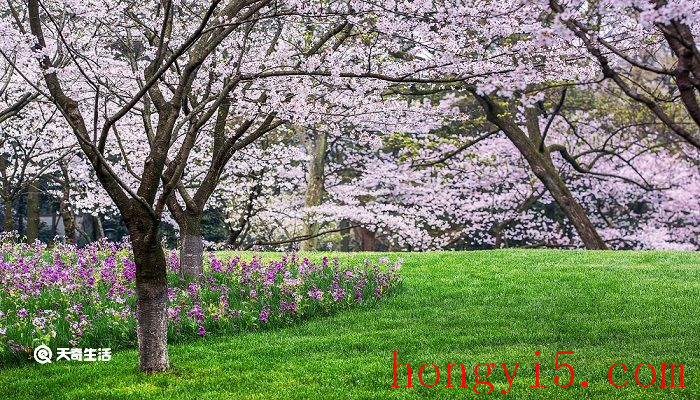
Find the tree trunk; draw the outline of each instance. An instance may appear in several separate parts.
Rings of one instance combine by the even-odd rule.
[[[181,244],[180,251],[180,273],[183,278],[196,278],[203,273],[203,239],[201,231],[201,214],[191,214],[186,211],[184,216],[178,219],[178,223],[180,231]]]
[[[20,196],[20,200],[17,205],[16,212],[17,210],[16,221],[16,230],[20,236],[26,235],[26,226],[25,221],[26,223],[26,199],[21,198]]]
[[[60,166],[63,177],[62,182],[62,195],[60,203],[60,211],[64,227],[64,241],[71,244],[75,243],[76,231],[76,224],[70,201],[71,189],[71,182],[68,167],[64,162]]]
[[[39,189],[35,183],[31,183],[28,185],[27,200],[27,217],[26,238],[28,243],[32,243],[38,239],[40,224],[40,194]]]
[[[61,202],[61,215],[64,227],[64,241],[71,244],[75,243],[76,231],[75,219],[70,206],[69,201],[64,198]]]
[[[586,248],[593,250],[602,250],[607,249],[607,246],[596,230],[585,211],[568,189],[556,170],[551,164],[538,164],[534,162],[529,163],[535,174],[543,183],[568,219],[573,224]]]
[[[102,151],[86,141],[77,140],[92,165],[97,177],[116,205],[124,218],[129,231],[136,269],[136,293],[137,335],[139,346],[140,368],[144,371],[151,372],[162,371],[168,368],[167,335],[167,287],[165,254],[159,242],[160,214],[151,208],[159,188],[158,182],[162,179],[170,143],[168,138],[173,131],[180,108],[170,105],[158,111],[159,120],[157,137],[148,155],[144,155],[145,161],[139,189],[136,196],[123,190],[117,179],[110,175],[99,154]],[[66,95],[55,71],[46,71],[53,66],[47,55],[40,58],[40,64],[44,71],[44,79],[51,95],[51,99],[60,109],[78,138],[89,138],[87,126],[76,101]],[[35,40],[34,50],[41,54],[46,47],[39,9],[39,0],[27,0],[27,11],[30,28]],[[145,69],[146,78],[150,79],[151,67]],[[183,87],[175,96],[182,94],[187,86]]]
[[[491,232],[495,240],[494,248],[499,249],[503,247],[504,240],[503,228],[503,224],[500,222],[495,222],[491,228]]]
[[[7,197],[4,201],[4,232],[10,232],[15,230],[13,214],[14,209],[13,204],[14,203],[13,199],[7,199]]]
[[[324,175],[325,157],[327,146],[327,134],[324,132],[315,132],[313,141],[309,143],[307,147],[311,156],[309,166],[308,183],[305,198],[305,207],[312,207],[321,205],[324,186]],[[306,225],[304,235],[311,237],[301,243],[301,249],[307,251],[316,249],[318,241],[319,223],[308,220]],[[309,219],[314,217],[310,214]]]
[[[51,219],[52,217],[51,226],[51,238],[50,240],[52,244],[57,234],[57,228],[58,220],[55,212],[52,211],[52,214]]]
[[[375,232],[368,229],[364,227],[360,226],[354,228],[356,238],[358,242],[361,251],[374,251],[375,247],[376,240],[376,236]]]
[[[227,222],[226,226],[227,232],[226,245],[230,247],[234,246],[236,243],[238,236],[239,230],[233,228],[231,224]]]
[[[245,236],[250,229],[251,219],[256,212],[254,209],[255,201],[260,195],[263,187],[260,181],[262,179],[262,175],[255,174],[256,183],[252,188],[250,192],[244,209],[241,213],[235,225],[228,223],[226,225],[228,233],[226,243],[228,246],[235,247],[241,244],[245,240]],[[233,218],[233,214],[228,217]]]
[[[148,214],[144,213],[139,217],[133,217],[127,221],[136,267],[136,286],[137,302],[136,306],[137,324],[137,334],[139,350],[139,363],[141,371],[150,372],[164,371],[169,368],[167,344],[167,287],[165,254],[158,240],[158,225]]]
[[[340,227],[344,229],[340,231],[341,235],[340,250],[343,252],[350,252],[350,243],[351,237],[350,224],[348,220],[340,220]]]
[[[99,215],[93,215],[92,217],[93,233],[93,240],[97,241],[99,240],[104,239],[105,235],[103,225],[101,219]]]
[[[600,250],[607,249],[607,246],[599,234],[583,208],[569,190],[565,183],[552,163],[532,146],[527,143],[520,143],[521,138],[516,135],[507,135],[526,159],[533,172],[542,183],[555,200],[569,221],[573,224],[581,239],[585,247],[592,250]]]
[[[538,151],[539,143],[535,144],[523,131],[523,130],[508,118],[504,117],[505,111],[492,100],[487,97],[477,96],[486,112],[488,120],[498,126],[515,146],[527,161],[531,169],[555,200],[566,217],[574,226],[584,245],[587,249],[598,250],[607,249],[607,246],[588,217],[586,212],[571,193],[551,161],[549,156]]]
[[[10,232],[14,230],[13,210],[13,206],[14,198],[10,196],[9,189],[10,184],[7,177],[6,164],[4,155],[0,155],[0,176],[2,179],[2,185],[3,197],[2,195],[4,210],[4,221],[3,230],[6,232]]]
[[[63,240],[67,243],[75,243],[75,218],[72,211],[70,209],[70,205],[63,203],[61,206],[61,218],[63,221]]]

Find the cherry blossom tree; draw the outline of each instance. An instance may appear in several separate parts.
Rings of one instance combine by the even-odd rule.
[[[696,1],[678,0],[623,0],[596,2],[582,1],[552,1],[548,2],[554,14],[553,23],[546,29],[550,35],[569,38],[572,45],[577,45],[597,64],[604,78],[614,82],[626,96],[644,105],[673,132],[695,147],[700,149],[700,135],[696,132],[700,126],[700,104],[697,99],[700,92],[700,55],[695,38],[700,7]],[[662,106],[668,103],[675,104],[671,108]],[[685,112],[678,112],[681,107]],[[675,101],[676,96],[681,102]]]
[[[140,366],[143,371],[161,371],[168,367],[165,321],[166,284],[164,253],[157,238],[161,217],[167,206],[176,218],[179,211],[198,217],[214,189],[223,169],[234,153],[281,124],[286,119],[301,119],[316,95],[308,83],[321,62],[326,70],[342,61],[356,62],[356,55],[351,52],[347,60],[330,57],[322,59],[312,57],[328,53],[333,54],[348,36],[348,5],[340,3],[326,9],[294,3],[280,5],[268,1],[195,3],[186,7],[170,2],[114,3],[107,7],[75,1],[40,2],[31,0],[21,10],[8,3],[17,37],[26,38],[23,49],[3,49],[7,59],[17,56],[14,67],[28,65],[34,76],[43,76],[46,89],[41,92],[53,101],[65,118],[101,184],[118,208],[129,230],[136,265],[137,309]],[[191,160],[191,152],[206,135],[213,153],[199,188],[193,193],[187,193],[181,184]],[[317,84],[318,96],[331,89]],[[119,154],[117,166],[110,158],[109,154]],[[180,195],[184,208],[173,200]],[[290,72],[299,78],[284,77]]]
[[[179,7],[172,3],[117,4],[105,8],[83,3],[43,3],[28,1],[26,12],[14,11],[18,32],[33,35],[33,51],[27,58],[37,55],[50,97],[65,117],[101,183],[119,209],[129,230],[137,268],[137,319],[141,370],[160,371],[168,368],[165,303],[166,299],[165,258],[157,238],[160,217],[173,191],[178,185],[199,131],[223,105],[238,79],[225,77],[213,87],[205,85],[202,92],[194,93],[195,83],[206,60],[236,31],[245,33],[260,17],[269,17],[278,11],[263,9],[270,3],[264,1],[247,4],[236,2],[223,5],[218,1],[191,8]],[[130,133],[142,134],[146,157],[141,168],[136,169],[125,159],[124,168],[132,171],[137,185],[130,185],[112,167],[105,150],[112,134],[112,142],[122,143],[123,125],[132,126],[139,113],[143,120],[143,130],[127,129]],[[231,145],[212,162],[212,171],[219,171],[229,156]],[[69,60],[62,62],[51,54],[70,54]],[[116,33],[111,27],[126,25],[134,27]],[[93,92],[95,97],[75,96],[81,91]],[[99,68],[92,59],[93,55],[102,59]],[[156,123],[151,119],[150,106],[155,109]],[[237,142],[240,136],[235,137],[221,140]],[[114,46],[122,46],[115,53]],[[137,111],[136,106],[147,110]]]
[[[94,199],[107,194],[129,230],[136,265],[137,327],[141,370],[158,372],[168,368],[165,255],[159,240],[161,222],[172,216],[180,231],[183,278],[196,277],[202,268],[202,214],[208,208],[224,209],[232,244],[275,243],[301,236],[311,241],[321,231],[318,224],[356,229],[362,249],[374,248],[378,239],[395,248],[426,249],[485,244],[499,247],[513,244],[587,247],[696,247],[697,215],[686,187],[698,187],[692,148],[666,139],[668,132],[652,124],[637,128],[606,119],[600,106],[587,103],[588,113],[569,107],[567,92],[595,90],[602,78],[611,78],[624,94],[640,102],[671,131],[696,147],[684,119],[694,120],[697,51],[687,35],[693,32],[694,14],[680,7],[693,2],[649,3],[634,0],[616,8],[608,1],[590,12],[616,10],[598,35],[589,28],[585,3],[514,0],[504,2],[462,1],[315,2],[252,0],[106,2],[59,0],[17,2],[10,0],[2,5],[0,53],[4,69],[18,85],[0,107],[0,123],[31,124],[7,132],[24,137],[13,142],[49,149],[48,137],[59,137],[81,149],[81,157],[59,158],[65,210],[103,210]],[[671,73],[656,67],[642,68],[623,43],[616,51],[605,44],[628,25],[611,25],[621,18],[623,22],[646,21],[661,33],[679,64]],[[667,109],[657,104],[655,95],[630,92],[626,79],[605,69],[606,63],[598,54],[618,58],[638,69],[675,79],[675,86],[663,80],[662,98],[671,100]],[[302,155],[289,149],[302,149],[299,140],[284,135],[301,129],[324,134]],[[36,125],[37,118],[19,119],[29,100],[47,114],[45,127]],[[50,166],[54,161],[13,153],[3,144],[7,159]],[[674,118],[676,88],[687,117]],[[33,130],[43,132],[36,146],[25,135]],[[682,239],[673,239],[669,232],[681,228]],[[657,232],[647,240],[639,229]],[[55,150],[40,153],[55,158]]]
[[[36,101],[32,101],[23,106],[22,110],[12,117],[0,123],[0,147],[2,153],[0,157],[0,181],[3,187],[0,193],[4,206],[5,222],[4,226],[6,231],[14,230],[13,208],[15,201],[29,190],[36,197],[38,180],[47,174],[54,172],[57,168],[59,163],[74,150],[74,142],[70,140],[63,140],[66,131],[64,126],[54,121],[56,112],[55,108],[40,104]],[[38,213],[35,222],[38,229]],[[32,239],[36,238],[36,230]]]

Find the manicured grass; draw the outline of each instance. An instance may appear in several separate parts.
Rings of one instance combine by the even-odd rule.
[[[606,398],[700,398],[700,254],[668,252],[507,251],[457,252],[404,254],[404,284],[400,292],[369,307],[351,309],[332,316],[315,318],[290,327],[227,337],[208,337],[169,347],[173,369],[166,373],[150,376],[138,373],[136,351],[117,352],[110,363],[61,362],[48,365],[34,364],[0,370],[0,399],[76,398],[125,399],[322,398],[450,398],[481,397],[470,390],[474,382],[473,367],[478,363],[521,363],[508,396],[519,399]],[[573,350],[575,354],[562,356],[560,362],[571,364],[575,370],[575,382],[569,388],[559,388],[553,383],[555,351]],[[683,362],[685,388],[660,388],[660,362]],[[414,388],[392,388],[392,350],[398,350],[399,361],[412,364]],[[641,389],[634,381],[634,368],[645,361],[656,366],[658,375],[654,386]],[[440,383],[434,388],[422,387],[418,381],[418,368],[429,361],[441,367]],[[459,388],[459,368],[453,369],[453,388],[445,388],[446,362],[465,364],[469,388]],[[618,384],[629,378],[628,386],[616,389],[607,382],[608,367],[620,361],[629,367],[624,378],[621,370],[613,376]],[[494,397],[508,385],[499,364],[487,381],[494,382]],[[530,362],[540,362],[540,384],[546,388],[534,388],[534,368]],[[435,380],[434,368],[427,366],[423,378],[428,385]],[[651,381],[650,369],[644,367],[639,376],[643,384]],[[402,366],[399,383],[406,385],[406,368]],[[568,382],[568,371],[561,369],[562,382]],[[585,379],[589,387],[580,386]]]

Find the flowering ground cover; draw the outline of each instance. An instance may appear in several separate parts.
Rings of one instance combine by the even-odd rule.
[[[314,318],[279,329],[247,331],[234,335],[211,335],[169,346],[172,369],[162,374],[144,375],[136,368],[139,353],[132,349],[115,352],[110,362],[56,362],[42,366],[34,362],[0,368],[0,399],[129,399],[204,400],[235,399],[462,399],[466,398],[565,399],[654,399],[668,396],[678,399],[700,399],[700,319],[696,316],[700,305],[700,254],[691,252],[599,252],[536,250],[500,250],[496,251],[371,254],[339,254],[342,264],[357,264],[380,256],[403,257],[401,292],[367,306],[353,307],[324,318]],[[685,366],[685,387],[659,387],[660,375],[653,387],[641,388],[634,381],[634,368],[645,361],[658,367],[660,362],[682,362]],[[499,363],[522,362],[508,395],[498,394],[509,386],[502,371],[495,371],[487,380],[494,383],[493,397],[470,392],[474,383],[473,366],[480,362]],[[413,388],[392,388],[392,350],[398,350],[398,359],[413,366]],[[445,362],[461,362],[467,367],[468,388],[460,388],[453,375],[453,387],[445,387]],[[565,367],[555,371],[555,351],[575,351],[558,360],[574,367],[576,384],[563,389],[554,384],[554,375],[568,377]],[[440,384],[430,389],[418,383],[418,368],[429,361],[441,367]],[[609,385],[607,371],[616,362],[626,363],[629,384],[620,389]],[[542,388],[531,388],[536,376],[531,362],[539,362]],[[435,370],[427,366],[422,373],[425,383],[436,379]],[[651,382],[650,369],[641,368],[640,380]],[[262,253],[263,260],[278,260],[282,253]],[[320,263],[323,254],[303,253]],[[400,381],[406,385],[405,366]]]
[[[128,243],[96,242],[85,248],[63,245],[50,249],[38,242],[33,245],[3,243],[2,248],[3,259],[0,266],[0,364],[30,359],[33,349],[42,343],[50,347],[115,348],[135,347],[135,268]],[[244,258],[231,254],[220,257],[211,252],[206,260],[205,273],[196,280],[185,282],[179,279],[177,253],[173,251],[167,253],[169,286],[168,293],[169,341],[176,342],[217,333],[231,333],[290,324],[297,320],[319,314],[326,314],[358,304],[371,302],[382,297],[400,284],[400,258],[392,262],[385,256],[372,263],[368,260],[352,264],[342,263],[336,258],[324,257],[316,262],[300,257],[293,251],[274,260],[263,261],[260,256],[254,254]]]

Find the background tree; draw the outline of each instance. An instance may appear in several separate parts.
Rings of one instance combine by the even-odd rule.
[[[700,104],[697,99],[700,94],[700,53],[696,44],[693,26],[698,22],[697,5],[691,1],[674,1],[670,3],[665,0],[637,1],[620,1],[613,3],[557,1],[551,0],[549,5],[554,13],[553,23],[547,32],[565,37],[572,33],[579,39],[582,49],[599,67],[604,79],[611,80],[628,97],[644,105],[673,132],[696,148],[700,148]],[[678,113],[680,107],[686,111]]]

